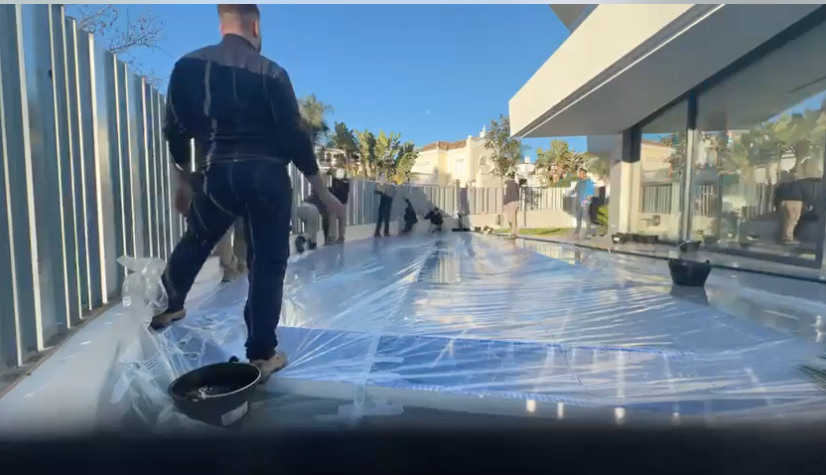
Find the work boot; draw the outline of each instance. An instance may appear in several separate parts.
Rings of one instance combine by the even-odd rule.
[[[303,236],[298,236],[295,241],[295,246],[298,254],[302,254],[304,252],[305,248],[304,248],[306,240]]]
[[[311,250],[315,250],[317,247],[317,243],[315,242],[316,241],[310,240],[308,242],[308,249]]]
[[[284,368],[288,364],[286,354],[282,352],[278,352],[268,360],[251,360],[250,363],[258,368],[261,373],[260,383],[262,384],[266,382],[272,374]]]
[[[161,330],[182,319],[186,316],[186,309],[181,309],[176,311],[166,311],[153,317],[150,326],[151,329],[156,331]]]

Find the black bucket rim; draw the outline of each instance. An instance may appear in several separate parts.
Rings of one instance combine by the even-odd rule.
[[[170,396],[174,400],[187,401],[191,401],[195,400],[200,401],[223,398],[246,391],[255,386],[259,383],[262,377],[260,369],[256,366],[250,363],[230,362],[223,362],[219,363],[215,363],[198,368],[187,372],[177,378],[168,386],[167,391]],[[207,395],[194,399],[179,395],[173,392],[173,388],[180,383],[182,379],[191,374],[200,371],[219,366],[230,365],[240,365],[250,367],[256,369],[257,375],[253,382],[233,391],[216,395]]]
[[[684,259],[680,257],[673,257],[668,259],[669,265],[673,264],[676,265],[701,265],[706,266],[713,267],[709,259],[704,261]]]

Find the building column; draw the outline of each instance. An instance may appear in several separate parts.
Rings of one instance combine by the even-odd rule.
[[[609,207],[609,234],[618,233],[627,233],[631,231],[631,218],[633,208],[634,186],[633,174],[634,168],[639,166],[639,161],[634,159],[631,129],[616,136],[611,151],[610,188]]]

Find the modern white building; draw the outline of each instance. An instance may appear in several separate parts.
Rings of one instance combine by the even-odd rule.
[[[798,246],[776,244],[782,219],[772,199],[778,182],[804,180],[820,185],[826,148],[826,8],[821,4],[604,4],[600,5],[550,5],[562,22],[569,27],[570,36],[509,101],[511,133],[521,137],[588,136],[589,151],[611,158],[610,226],[613,232],[654,234],[671,241],[702,238],[717,250],[814,267],[823,266],[823,213],[804,213],[795,230]]]

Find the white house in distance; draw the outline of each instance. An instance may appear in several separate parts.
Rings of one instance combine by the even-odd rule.
[[[344,163],[344,159],[346,155],[344,151],[340,149],[331,147],[322,147],[317,144],[314,148],[315,155],[319,166],[319,168],[323,173],[333,167],[339,166]]]
[[[418,149],[419,153],[417,160],[411,170],[411,183],[430,184],[444,186],[454,184],[458,181],[461,186],[482,187],[494,187],[499,186],[500,182],[499,178],[492,174],[493,166],[489,160],[490,152],[485,147],[485,128],[483,128],[478,137],[468,136],[467,139],[453,142],[438,141],[424,146]]]
[[[544,185],[540,176],[535,174],[536,169],[536,165],[530,161],[530,157],[525,156],[523,162],[516,165],[516,174],[518,179],[527,179],[527,186],[532,187],[541,187]]]

